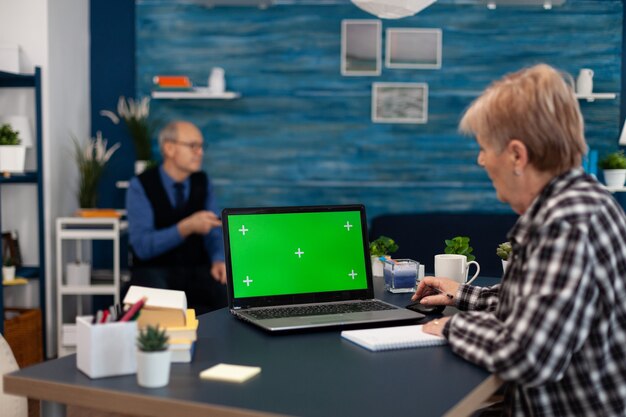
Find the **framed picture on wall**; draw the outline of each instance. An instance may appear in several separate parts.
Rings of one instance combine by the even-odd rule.
[[[341,57],[341,74],[347,76],[369,76],[380,75],[381,71],[382,62],[381,53],[381,33],[382,35],[381,22],[378,20],[342,20]]]
[[[442,62],[442,33],[441,29],[425,29],[391,28],[387,29],[386,44],[386,52],[385,65],[390,68],[440,69]]]
[[[428,84],[424,83],[393,83],[381,82],[372,84],[372,121],[378,123],[412,123],[414,124],[427,123],[428,117]]]

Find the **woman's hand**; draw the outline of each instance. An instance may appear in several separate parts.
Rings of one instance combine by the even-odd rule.
[[[442,278],[429,276],[421,280],[414,294],[411,299],[413,301],[420,301],[420,304],[427,305],[455,305],[455,297],[460,284],[453,280],[446,278]]]
[[[443,329],[446,323],[451,317],[444,317],[432,320],[424,324],[422,328],[424,332],[438,336],[443,336]]]

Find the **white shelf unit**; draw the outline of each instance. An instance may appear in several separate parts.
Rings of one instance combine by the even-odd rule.
[[[229,100],[238,98],[241,96],[238,92],[225,91],[221,93],[216,93],[211,91],[205,87],[195,87],[191,90],[187,91],[162,91],[164,90],[153,91],[151,95],[153,99],[216,99]]]
[[[576,97],[579,99],[584,99],[588,101],[588,102],[592,102],[596,100],[609,100],[614,99],[618,96],[617,95],[616,93],[600,93],[584,94],[580,94],[576,93]]]
[[[127,223],[116,218],[96,218],[65,217],[57,219],[56,228],[56,272],[57,294],[57,341],[59,357],[75,352],[75,335],[76,327],[75,323],[65,321],[64,312],[67,306],[63,297],[76,296],[76,308],[77,315],[83,315],[83,296],[104,295],[112,295],[115,304],[120,302],[120,284],[121,280],[120,263],[120,235],[127,228]],[[68,253],[64,253],[64,243],[75,240],[76,252],[76,259],[83,259],[84,245],[88,243],[87,252],[91,254],[91,243],[95,240],[108,240],[112,242],[113,248],[112,268],[106,271],[105,280],[96,278],[97,271],[92,271],[89,285],[68,285],[64,269],[67,262]]]

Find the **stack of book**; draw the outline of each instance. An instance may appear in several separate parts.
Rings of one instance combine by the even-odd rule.
[[[169,91],[188,91],[192,90],[192,83],[188,76],[178,76],[158,75],[153,77],[153,82],[156,88],[160,90]]]
[[[181,291],[158,289],[131,285],[124,299],[124,304],[131,305],[144,297],[148,298],[137,319],[140,330],[148,325],[163,327],[169,337],[169,349],[172,353],[171,358],[171,363],[188,363],[192,361],[197,334],[198,323],[194,309],[188,309],[185,293]]]

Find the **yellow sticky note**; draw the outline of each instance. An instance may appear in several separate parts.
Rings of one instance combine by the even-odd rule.
[[[235,365],[220,363],[210,368],[203,370],[199,375],[201,379],[218,380],[241,383],[253,377],[261,372],[261,368],[248,366]]]

